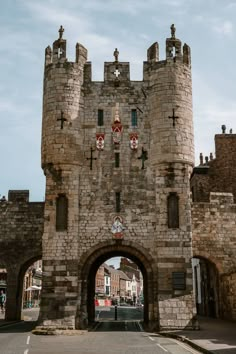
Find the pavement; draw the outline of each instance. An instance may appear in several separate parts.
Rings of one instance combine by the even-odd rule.
[[[228,321],[224,320],[198,316],[200,328],[199,330],[186,330],[166,331],[162,331],[158,334],[168,337],[174,338],[186,343],[203,353],[226,354],[236,354],[236,322]],[[5,321],[4,316],[0,313],[0,327],[9,325],[20,321]]]
[[[203,353],[226,354],[236,354],[236,322],[229,321],[199,316],[198,318],[200,329],[198,330],[188,330],[170,331],[160,332],[160,334],[170,337],[175,338],[184,342]]]

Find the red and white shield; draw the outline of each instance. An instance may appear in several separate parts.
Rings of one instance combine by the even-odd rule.
[[[101,150],[100,151],[104,149],[104,144],[105,134],[103,133],[97,133],[96,136],[96,144],[97,150]]]
[[[138,147],[138,134],[136,133],[130,133],[130,146],[132,150],[136,150]]]

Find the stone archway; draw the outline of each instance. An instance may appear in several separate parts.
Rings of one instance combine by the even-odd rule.
[[[25,274],[29,266],[43,257],[40,254],[39,256],[35,256],[30,258],[20,265],[10,264],[7,269],[8,273],[8,278],[9,280],[7,284],[7,292],[6,313],[6,320],[20,320],[21,318],[22,305],[23,287],[23,283]]]
[[[95,291],[95,279],[96,273],[100,265],[110,258],[118,256],[123,256],[129,258],[137,264],[143,275],[144,289],[144,324],[150,327],[158,327],[158,311],[157,294],[156,271],[153,267],[154,262],[152,262],[152,258],[145,249],[137,245],[135,245],[131,242],[119,241],[115,243],[101,243],[82,256],[79,271],[79,292],[81,296],[79,303],[76,320],[76,327],[83,329],[88,327],[88,325],[94,321],[95,315],[94,295]]]

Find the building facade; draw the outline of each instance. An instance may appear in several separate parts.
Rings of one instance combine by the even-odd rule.
[[[85,328],[94,317],[94,287],[96,271],[105,260],[116,255],[127,257],[136,262],[143,274],[145,294],[144,321],[152,328],[193,328],[195,324],[195,305],[194,301],[191,260],[192,256],[191,205],[189,180],[194,162],[191,68],[190,47],[175,37],[175,25],[171,25],[171,35],[166,41],[166,59],[159,61],[159,43],[155,43],[147,50],[147,59],[143,64],[143,81],[130,81],[129,63],[120,61],[119,52],[115,48],[113,61],[104,63],[104,81],[98,82],[92,81],[92,65],[87,60],[87,51],[80,43],[76,44],[75,62],[67,61],[66,41],[63,37],[63,27],[59,31],[59,38],[45,52],[42,140],[42,165],[46,178],[45,216],[43,239],[43,285],[39,320],[42,327],[63,328]]]

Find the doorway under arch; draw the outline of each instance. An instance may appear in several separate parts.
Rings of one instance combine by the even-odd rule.
[[[143,320],[145,325],[149,325],[152,321],[152,328],[154,322],[156,327],[158,327],[158,305],[154,306],[155,297],[154,294],[157,293],[157,275],[156,271],[153,267],[153,264],[151,256],[145,252],[143,248],[138,248],[137,246],[133,246],[129,241],[126,245],[124,241],[114,244],[101,244],[95,247],[82,257],[80,264],[81,264],[79,271],[79,279],[81,298],[80,306],[78,308],[76,322],[76,328],[87,328],[89,324],[93,323],[95,320],[95,305],[94,301],[95,289],[95,279],[98,268],[107,260],[113,257],[124,257],[128,258],[138,265],[143,277],[144,299],[144,316]]]
[[[219,273],[217,268],[215,264],[211,261],[203,257],[198,256],[194,256],[192,260],[193,264],[194,284],[194,288],[197,310],[197,312],[199,315],[211,317],[219,317]]]

